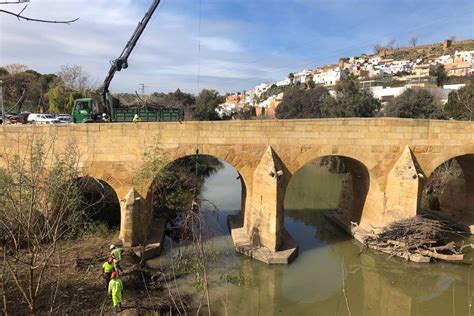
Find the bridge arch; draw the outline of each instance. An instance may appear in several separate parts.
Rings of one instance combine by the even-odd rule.
[[[104,224],[108,226],[108,228],[120,228],[121,222],[121,211],[119,198],[116,191],[108,182],[89,175],[79,177],[73,180],[74,184],[81,193],[83,206],[88,219],[93,223]]]
[[[289,167],[290,171],[294,172],[309,162],[321,157],[328,156],[341,156],[356,160],[363,164],[369,171],[378,164],[370,154],[370,152],[349,146],[329,146],[311,147],[307,149],[303,146],[301,149],[301,153],[297,155],[296,160],[287,164]]]
[[[369,170],[364,163],[351,157],[339,155],[321,155],[310,159],[305,159],[306,163],[296,170],[289,181],[285,193],[287,194],[292,181],[302,170],[306,166],[312,164],[321,164],[322,159],[329,161],[332,157],[336,157],[337,169],[335,173],[342,171],[345,175],[340,175],[341,186],[336,208],[330,215],[349,232],[352,222],[360,224],[367,208],[367,200],[370,190],[377,190],[379,185],[371,178]],[[329,166],[324,167],[329,171]],[[323,172],[326,173],[325,169]]]
[[[462,223],[463,227],[474,233],[474,152],[466,153],[466,150],[459,150],[460,155],[454,156],[450,153],[449,158],[439,163],[440,158],[434,163],[438,163],[429,174],[430,175],[425,181],[422,196],[422,208],[434,211],[438,211],[443,215],[456,222]]]
[[[416,155],[419,162],[426,176],[428,177],[440,166],[447,161],[454,158],[472,154],[474,156],[474,146],[470,145],[466,146],[463,146],[443,149],[442,152],[437,153],[434,155]]]
[[[242,145],[233,146],[205,145],[201,146],[191,145],[182,145],[178,148],[169,150],[165,153],[168,155],[170,161],[174,161],[187,156],[191,156],[196,154],[196,150],[198,150],[200,155],[205,155],[212,156],[226,162],[234,168],[235,168],[242,178],[246,186],[251,186],[254,168],[260,157],[254,157],[254,159],[244,152]]]
[[[199,151],[198,156],[198,161],[204,157],[213,158],[224,162],[231,167],[237,172],[238,176],[236,180],[240,180],[241,190],[241,202],[240,209],[242,216],[244,216],[247,199],[247,183],[244,177],[240,172],[234,161],[232,159],[228,159],[221,158],[225,155],[211,155],[208,151],[203,153],[204,152]],[[166,166],[164,166],[165,169],[171,167],[178,162],[186,158],[191,158],[197,156],[195,151],[188,154],[184,151],[179,151],[169,155],[169,160]],[[146,200],[152,208],[154,208],[153,193],[154,187],[156,183],[156,176],[148,185],[146,189]],[[190,172],[194,172],[194,166],[190,166]],[[215,173],[218,173],[220,169],[217,169]],[[214,174],[209,174],[210,176]]]

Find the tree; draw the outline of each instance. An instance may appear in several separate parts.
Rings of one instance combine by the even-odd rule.
[[[233,116],[235,119],[242,120],[250,120],[256,116],[256,110],[254,106],[244,106]]]
[[[48,289],[57,287],[55,275],[60,273],[61,262],[58,242],[71,234],[77,234],[83,230],[79,227],[84,220],[83,213],[79,207],[82,203],[81,189],[74,183],[78,176],[78,151],[73,145],[68,146],[61,154],[53,154],[54,143],[31,138],[18,145],[17,149],[1,155],[3,169],[0,168],[0,237],[3,254],[3,270],[0,276],[3,289],[3,310],[6,315],[9,309],[8,302],[17,302],[12,308],[17,312],[23,308],[27,309],[32,316],[38,314],[38,300]]]
[[[225,98],[216,91],[212,90],[203,89],[197,97],[196,100],[196,105],[194,111],[194,118],[198,120],[208,121],[211,120],[218,120],[220,119],[216,111],[217,106],[225,102]]]
[[[385,115],[389,117],[411,118],[430,119],[446,119],[446,115],[440,109],[436,107],[436,101],[433,95],[429,91],[422,89],[416,89],[410,88],[397,97],[390,101],[386,108]]]
[[[42,82],[41,75],[39,76],[34,72],[17,72],[5,77],[5,80],[3,84],[5,101],[7,108],[14,109],[18,112],[22,111],[25,104],[29,105],[30,109],[37,105],[42,95]]]
[[[63,82],[66,88],[76,90],[82,93],[88,89],[92,89],[93,87],[91,81],[91,77],[81,66],[77,65],[62,65],[60,70],[57,74]]]
[[[317,118],[321,117],[321,106],[325,99],[330,97],[329,91],[325,87],[319,86],[315,86],[314,88],[303,90],[298,87],[294,87],[284,94],[282,102],[277,106],[275,115],[279,119],[309,118]]]
[[[396,40],[394,39],[392,39],[388,41],[386,45],[387,48],[391,50],[393,50],[395,48]]]
[[[179,88],[175,92],[171,92],[166,94],[164,93],[158,93],[156,92],[152,94],[150,99],[150,103],[160,105],[164,107],[172,107],[177,108],[188,109],[195,104],[195,98],[192,94],[183,92]]]
[[[8,73],[12,75],[24,72],[28,70],[29,69],[28,66],[27,66],[23,64],[10,64],[3,67]]]
[[[443,64],[437,63],[436,65],[432,65],[430,66],[429,75],[431,76],[435,76],[436,78],[436,82],[438,87],[442,87],[444,84],[444,83],[448,81],[448,77],[447,75]]]
[[[410,45],[414,47],[416,47],[418,40],[418,38],[416,37],[411,37],[409,41]]]
[[[374,44],[373,49],[374,53],[379,54],[385,49],[385,47],[379,43],[375,43],[377,44]]]
[[[0,77],[8,76],[9,74],[8,70],[3,67],[0,67]]]
[[[288,79],[290,80],[290,85],[293,85],[294,81],[294,73],[290,72],[288,75]]]
[[[68,90],[63,84],[59,84],[48,91],[46,95],[47,101],[48,99],[49,112],[54,113],[69,113],[68,105],[69,101],[69,97],[71,90]]]
[[[381,105],[379,100],[375,99],[370,91],[365,89],[361,89],[355,78],[351,76],[346,77],[348,78],[344,78],[337,83],[335,87],[335,97],[325,99],[322,105],[322,117],[374,117],[380,109]]]
[[[448,97],[448,101],[444,109],[452,118],[459,120],[467,120],[472,121],[474,117],[473,113],[474,109],[474,83],[470,83],[464,87],[454,91],[450,92]]]

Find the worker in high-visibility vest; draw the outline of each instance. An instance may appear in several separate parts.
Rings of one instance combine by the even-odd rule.
[[[135,114],[132,121],[134,122],[132,123],[136,123],[141,122],[141,119],[139,115],[137,114],[139,113]]]
[[[122,249],[117,247],[113,244],[109,246],[111,251],[110,255],[113,259],[113,261],[116,273],[117,272],[123,272],[123,270],[120,265],[122,255],[123,251]]]
[[[115,267],[114,267],[112,255],[107,258],[107,261],[103,263],[102,268],[102,275],[101,273],[102,278],[106,281],[105,286],[107,290],[107,288],[111,278],[112,273],[115,271]]]
[[[103,121],[101,122],[110,122],[110,117],[105,113],[103,113],[102,116],[101,120]]]
[[[111,295],[112,299],[113,305],[115,308],[116,312],[118,312],[121,310],[122,306],[121,307],[122,299],[123,283],[116,272],[112,272],[111,279],[108,286],[108,294]]]

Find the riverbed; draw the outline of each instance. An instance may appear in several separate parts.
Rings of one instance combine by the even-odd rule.
[[[218,315],[418,315],[470,315],[474,298],[472,287],[474,275],[470,265],[442,263],[424,264],[410,263],[368,250],[361,251],[361,246],[344,231],[325,218],[324,211],[337,208],[342,181],[346,175],[330,173],[318,164],[307,164],[294,175],[289,185],[285,198],[285,227],[299,245],[299,256],[292,264],[283,266],[270,266],[235,253],[226,224],[226,216],[240,212],[241,187],[235,169],[225,163],[225,168],[207,179],[202,194],[202,198],[213,202],[220,211],[206,213],[206,222],[213,233],[205,246],[216,254],[215,261],[209,267],[212,310]],[[183,293],[196,291],[190,284],[190,277],[178,280],[178,285]],[[472,251],[466,258],[467,263],[473,263]],[[234,276],[230,279],[224,276]]]

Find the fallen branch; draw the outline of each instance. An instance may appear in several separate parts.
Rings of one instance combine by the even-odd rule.
[[[428,218],[421,216],[417,216],[412,218],[401,220],[393,223],[384,230],[378,233],[370,232],[360,229],[357,225],[353,226],[353,232],[358,235],[358,239],[362,241],[363,247],[367,247],[394,256],[401,257],[408,261],[421,262],[429,262],[433,259],[449,261],[461,261],[465,258],[461,251],[468,246],[474,249],[472,244],[461,246],[458,251],[454,242],[450,242],[446,244],[442,244],[445,233],[456,232],[443,221]]]
[[[418,250],[418,251],[421,255],[428,256],[432,258],[441,259],[441,260],[450,261],[462,261],[464,257],[464,255],[463,254],[457,255],[459,254],[450,254],[448,255],[444,254],[440,254],[432,251],[426,250]]]

